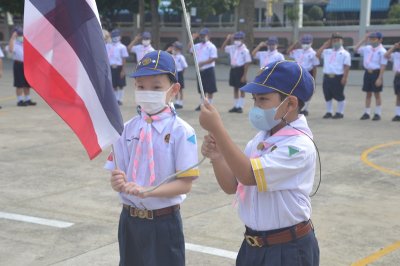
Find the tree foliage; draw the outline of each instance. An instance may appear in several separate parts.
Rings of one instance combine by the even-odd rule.
[[[188,12],[192,8],[196,8],[197,12],[197,17],[201,18],[204,22],[208,16],[213,15],[219,15],[229,10],[233,10],[233,8],[239,4],[239,0],[185,0],[185,4]],[[181,0],[171,0],[171,8],[178,11],[182,12]]]
[[[396,5],[392,5],[389,12],[387,22],[389,24],[396,24],[400,23],[400,4],[394,4]]]

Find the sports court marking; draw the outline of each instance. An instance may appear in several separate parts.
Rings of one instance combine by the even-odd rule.
[[[56,220],[47,219],[36,217],[17,214],[4,212],[0,212],[0,218],[18,221],[31,223],[43,225],[60,228],[66,228],[71,226],[75,223],[72,223]]]
[[[362,162],[363,162],[369,166],[378,170],[385,173],[397,176],[400,176],[400,172],[395,170],[384,167],[369,161],[368,156],[371,153],[376,150],[396,145],[400,145],[400,141],[391,142],[374,146],[362,152],[361,157]],[[374,253],[350,265],[352,266],[364,266],[369,264],[390,253],[400,248],[400,241],[399,241],[385,247]]]
[[[189,243],[185,243],[185,249],[188,250],[196,252],[198,252],[213,255],[223,257],[225,258],[236,259],[238,253],[221,249],[204,246]]]

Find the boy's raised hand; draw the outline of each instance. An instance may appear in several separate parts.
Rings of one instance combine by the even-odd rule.
[[[218,112],[215,107],[210,104],[206,99],[202,105],[201,103],[201,111],[199,117],[199,121],[202,128],[212,133],[213,132],[222,126],[222,121],[220,116]]]
[[[118,169],[111,171],[111,180],[110,180],[112,188],[116,191],[119,192],[123,192],[123,188],[126,182],[126,176],[124,172]]]
[[[203,143],[201,147],[201,151],[202,155],[212,160],[216,160],[222,158],[222,156],[223,156],[219,150],[215,141],[215,140],[211,134],[204,136],[204,140]]]

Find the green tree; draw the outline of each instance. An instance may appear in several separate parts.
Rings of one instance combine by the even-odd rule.
[[[394,4],[396,5],[392,5],[388,14],[388,19],[385,21],[389,24],[399,24],[400,22],[400,4]]]

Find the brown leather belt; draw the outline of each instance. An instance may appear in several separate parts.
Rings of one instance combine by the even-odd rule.
[[[313,229],[312,223],[309,221],[300,223],[287,229],[280,232],[275,233],[264,236],[251,235],[245,234],[245,239],[248,244],[253,247],[261,247],[287,243],[305,236]]]
[[[180,209],[180,205],[175,205],[164,208],[153,210],[140,209],[129,205],[123,204],[123,208],[129,211],[131,217],[137,217],[143,219],[148,219],[153,221],[154,217],[158,217],[167,215],[171,214]]]
[[[379,69],[367,69],[366,71],[370,74],[379,72],[381,70]]]
[[[330,78],[334,78],[338,76],[342,76],[344,75],[330,74],[325,74],[325,76]]]

